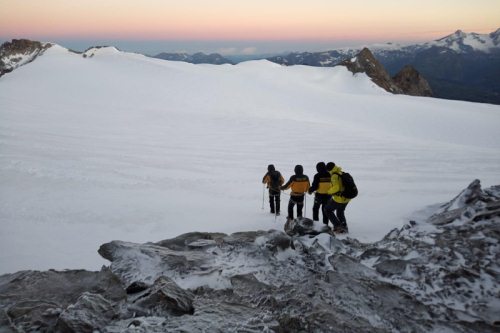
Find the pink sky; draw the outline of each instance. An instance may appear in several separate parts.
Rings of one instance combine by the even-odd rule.
[[[500,27],[500,0],[489,0],[462,1],[458,0],[403,0],[355,1],[315,0],[303,1],[293,0],[253,1],[239,0],[188,0],[176,1],[154,0],[93,0],[77,1],[55,0],[36,0],[10,1],[0,0],[0,33],[3,38],[29,37],[40,38],[108,38],[131,39],[260,40],[328,40],[343,39],[376,40],[382,39],[393,40],[428,40],[459,29],[478,32],[490,32]]]
[[[68,43],[85,40],[86,46],[104,43],[116,45],[117,41],[171,41],[168,45],[158,45],[155,50],[183,51],[189,48],[203,50],[203,45],[188,45],[189,42],[212,43],[219,41],[218,45],[207,46],[205,50],[215,51],[235,49],[231,52],[242,53],[249,49],[259,52],[270,50],[272,42],[277,42],[273,50],[278,50],[277,43],[281,43],[288,50],[311,50],[325,48],[377,42],[407,42],[428,41],[445,36],[459,29],[469,32],[488,33],[500,28],[500,0],[293,0],[124,0],[0,0],[0,41],[15,38],[26,38],[45,41],[64,41]],[[249,42],[236,47],[228,41]],[[172,41],[185,43],[174,47]],[[81,47],[76,44],[70,46]]]

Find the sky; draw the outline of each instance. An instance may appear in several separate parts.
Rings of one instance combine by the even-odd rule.
[[[416,42],[433,40],[452,33],[458,29],[468,32],[488,33],[500,28],[500,0],[337,0],[210,0],[104,0],[0,0],[0,41],[16,38],[25,38],[55,42],[77,50],[84,49],[92,45],[115,45],[125,50],[154,54],[162,51],[173,52],[217,52],[228,55],[237,54],[246,55],[272,53],[283,51],[319,51],[336,47],[388,42]]]

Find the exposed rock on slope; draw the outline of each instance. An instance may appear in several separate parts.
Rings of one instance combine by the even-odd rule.
[[[20,331],[93,332],[204,332],[209,331],[240,332],[499,332],[500,324],[498,296],[500,292],[500,185],[482,191],[479,181],[475,181],[452,201],[441,207],[426,221],[413,221],[401,228],[393,230],[381,241],[371,244],[363,244],[353,239],[337,239],[326,233],[315,234],[323,230],[309,221],[300,221],[287,229],[294,237],[275,230],[236,233],[231,235],[216,233],[191,233],[157,243],[138,244],[116,241],[102,245],[98,252],[112,262],[110,268],[97,273],[79,271],[57,272],[22,272],[0,276],[0,332]]]
[[[346,66],[348,70],[355,74],[358,73],[366,73],[373,81],[375,83],[387,91],[393,93],[403,93],[402,89],[395,84],[390,76],[385,69],[380,63],[373,55],[369,49],[365,48],[354,57],[348,60],[343,61],[340,65]]]
[[[17,68],[34,60],[53,44],[48,43],[41,43],[37,41],[32,41],[25,39],[14,39],[10,42],[6,42],[0,46],[0,76],[10,72]]]
[[[432,91],[427,81],[412,66],[406,66],[392,79],[384,67],[374,56],[369,49],[365,48],[354,57],[341,63],[342,66],[346,66],[351,73],[366,73],[372,80],[376,84],[389,92],[397,94],[405,94],[415,96],[432,96]]]
[[[416,69],[411,66],[407,65],[399,72],[392,78],[395,84],[401,89],[404,94],[415,96],[433,96],[432,89],[427,81]]]

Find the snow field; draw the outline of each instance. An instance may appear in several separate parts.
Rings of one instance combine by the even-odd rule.
[[[317,161],[334,161],[352,174],[362,193],[348,205],[346,213],[352,237],[373,242],[411,218],[412,213],[429,205],[449,200],[476,178],[481,179],[484,186],[498,184],[500,179],[500,106],[391,95],[378,88],[364,75],[353,76],[343,68],[282,67],[266,61],[253,61],[234,66],[196,65],[152,59],[107,48],[93,51],[95,56],[84,58],[55,45],[34,62],[0,78],[0,274],[25,269],[74,268],[97,269],[106,262],[96,252],[100,244],[116,239],[137,242],[158,241],[192,231],[231,232],[260,229],[282,229],[285,220],[288,197],[282,194],[282,216],[276,220],[268,212],[267,196],[262,210],[262,178],[269,163],[273,163],[286,179],[292,175],[295,164],[302,164],[312,181]],[[311,216],[313,196],[307,196],[307,217]]]

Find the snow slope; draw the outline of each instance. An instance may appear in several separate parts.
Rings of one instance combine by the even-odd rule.
[[[86,58],[55,45],[34,62],[0,78],[0,273],[24,269],[73,268],[96,269],[105,262],[95,253],[99,245],[114,239],[136,242],[157,241],[191,231],[219,231],[228,233],[244,230],[282,228],[286,214],[287,194],[282,196],[282,216],[276,221],[262,206],[263,187],[260,182],[268,164],[274,163],[287,179],[296,164],[301,164],[312,179],[317,161],[334,161],[354,176],[362,194],[348,206],[346,213],[352,236],[364,241],[377,240],[391,229],[402,225],[414,212],[432,204],[445,201],[477,177],[486,187],[500,182],[500,106],[387,94],[363,75],[352,76],[344,67],[322,68],[302,66],[284,67],[265,61],[246,62],[236,66],[195,65],[149,58],[137,54],[123,53],[113,48],[94,49]],[[307,216],[311,216],[312,196],[307,197]]]

